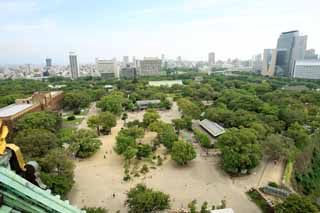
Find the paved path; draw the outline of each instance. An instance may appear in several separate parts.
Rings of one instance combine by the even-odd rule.
[[[90,116],[95,115],[98,113],[98,109],[96,107],[96,102],[94,102],[90,104],[90,107],[87,114],[84,117],[84,118],[80,124],[79,123],[78,129],[85,129],[89,128],[87,124],[87,121]]]

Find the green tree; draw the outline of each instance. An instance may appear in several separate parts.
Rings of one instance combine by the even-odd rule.
[[[183,114],[183,115],[192,117],[194,119],[199,119],[201,112],[200,108],[193,102],[188,99],[184,98],[182,98],[177,101],[178,105]]]
[[[196,152],[192,144],[182,141],[177,141],[173,143],[173,145],[171,155],[172,159],[180,165],[185,165],[190,161],[196,158]]]
[[[76,129],[72,128],[63,128],[59,130],[56,135],[58,139],[60,145],[67,144],[71,144],[73,141],[74,135],[76,131]]]
[[[208,149],[212,148],[212,144],[208,136],[204,133],[199,130],[196,130],[194,131],[196,140],[200,143],[201,146],[207,149]]]
[[[90,99],[88,95],[86,93],[80,92],[69,92],[64,95],[64,98],[62,104],[63,108],[71,110],[78,110],[82,108],[88,107],[90,103]]]
[[[293,139],[297,148],[301,149],[302,151],[311,141],[311,139],[309,135],[307,130],[304,127],[297,123],[293,123],[289,128],[287,132],[287,136]]]
[[[138,153],[138,149],[136,148],[137,147],[129,146],[123,154],[123,155],[125,158],[126,161],[127,159],[130,163],[130,160],[134,158],[137,154]]]
[[[210,213],[210,210],[208,210],[208,202],[205,201],[202,205],[201,208],[200,213]]]
[[[165,123],[161,121],[159,121],[151,124],[149,127],[151,131],[154,131],[158,133],[158,139],[160,143],[164,145],[167,149],[171,150],[172,148],[173,143],[177,140],[178,140],[178,137],[172,125],[170,124]]]
[[[162,211],[166,210],[170,208],[170,196],[162,192],[147,188],[145,185],[139,184],[138,185],[130,190],[127,195],[127,199],[125,203],[128,207],[130,213],[150,213],[155,212]]]
[[[98,151],[102,143],[101,142],[97,137],[96,133],[91,130],[83,129],[79,129],[74,135],[73,142],[70,147],[70,150],[74,153],[76,157],[82,158],[86,158],[91,156]]]
[[[101,129],[101,127],[103,131],[107,133],[109,133],[114,126],[116,126],[116,116],[114,115],[110,112],[106,111],[107,112],[102,112],[97,115],[90,116],[87,123],[90,128],[96,129],[98,135],[100,135]]]
[[[101,99],[98,103],[97,101],[97,107],[101,108],[103,112],[104,111],[108,111],[115,114],[116,115],[120,115],[123,110],[123,105],[125,102],[124,96],[123,93],[119,92],[115,92],[111,94],[103,97]]]
[[[100,123],[103,130],[108,133],[111,131],[111,128],[115,127],[117,122],[116,120],[116,116],[114,115],[110,112],[106,111],[107,112],[102,112],[98,114],[100,122]]]
[[[192,119],[189,117],[182,117],[184,118],[176,119],[172,120],[172,122],[174,126],[177,131],[177,132],[181,132],[179,131],[183,129],[191,130],[192,128]]]
[[[87,121],[88,128],[89,127],[93,129],[96,129],[98,136],[100,135],[100,129],[101,121],[98,115],[93,115],[89,117]]]
[[[131,137],[119,134],[116,138],[116,144],[114,148],[115,152],[120,155],[124,153],[130,147],[136,147],[135,139]]]
[[[150,145],[146,144],[139,144],[138,146],[138,150],[136,154],[138,159],[145,158],[149,157],[151,155],[152,151],[152,147]]]
[[[269,159],[274,160],[278,160],[285,159],[283,160],[293,159],[296,152],[296,148],[294,147],[293,142],[291,139],[281,135],[277,134],[272,134],[271,136],[270,134],[262,144],[264,153]]]
[[[124,122],[125,125],[126,123],[127,118],[128,120],[128,114],[127,113],[123,113],[122,116],[122,118],[121,118]]]
[[[276,205],[275,210],[276,213],[306,213],[306,212],[310,213],[315,212],[319,212],[319,208],[310,200],[306,197],[304,197],[297,195],[293,194],[295,195],[290,195],[283,203]]]
[[[119,134],[134,138],[134,139],[143,138],[144,134],[144,129],[139,127],[129,127],[131,128],[122,129]]]
[[[196,213],[197,211],[197,202],[198,201],[194,200],[188,204],[188,206],[190,213]]]
[[[41,129],[27,129],[18,132],[13,141],[17,146],[19,146],[26,159],[35,159],[44,157],[47,153],[50,150],[57,147],[58,145],[58,141],[56,136],[51,132],[47,130]]]
[[[143,117],[143,122],[145,126],[146,127],[147,127],[151,124],[157,121],[160,117],[159,113],[156,111],[152,109],[150,109],[146,111]]]
[[[15,126],[18,130],[31,129],[46,129],[55,132],[60,123],[61,119],[55,113],[44,111],[40,111],[42,112],[37,112],[29,113],[25,115],[20,119],[16,122],[16,126]]]
[[[41,177],[45,184],[51,189],[54,194],[58,194],[64,196],[70,191],[74,183],[74,170],[75,166],[73,161],[69,157],[65,150],[61,148],[57,149],[49,150],[49,152],[45,157],[40,160],[41,170]]]
[[[223,165],[224,170],[231,173],[238,173],[250,170],[258,165],[261,159],[262,155],[260,146],[257,142],[257,137],[254,130],[245,128],[238,129],[236,128],[231,128],[224,134],[218,138],[218,144],[220,148],[222,155],[221,154]]]
[[[81,209],[86,211],[86,213],[108,213],[108,210],[102,207],[85,207]]]

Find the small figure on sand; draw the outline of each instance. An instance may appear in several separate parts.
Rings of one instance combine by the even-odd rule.
[[[113,193],[113,198],[115,198],[115,193]]]

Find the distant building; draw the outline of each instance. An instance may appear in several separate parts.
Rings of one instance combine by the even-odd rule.
[[[316,54],[315,49],[308,49],[310,50],[306,50],[304,59],[307,60],[316,60],[318,59],[318,55]]]
[[[308,79],[320,79],[320,60],[303,60],[299,61],[296,61],[294,69],[293,77],[295,78]]]
[[[46,58],[46,67],[50,67],[48,68],[52,67],[52,59],[50,58]]]
[[[118,71],[118,67],[117,63],[115,59],[111,60],[106,60],[96,59],[96,68],[98,73],[100,73],[101,77],[105,79],[107,79],[118,78],[119,76]]]
[[[77,79],[79,76],[79,66],[77,56],[74,52],[70,52],[69,57],[70,66],[71,76],[72,79]]]
[[[46,65],[44,69],[43,76],[45,77],[49,76],[49,71],[52,66],[52,59],[51,58],[47,58],[45,59]]]
[[[123,65],[125,66],[129,64],[129,56],[123,56]]]
[[[215,65],[215,54],[216,53],[212,52],[208,54],[208,62],[209,66],[211,66]]]
[[[149,84],[147,85],[152,86],[158,87],[163,86],[172,87],[174,85],[183,85],[183,84],[182,80],[166,80],[162,81],[149,81]]]
[[[133,67],[127,66],[123,68],[122,68],[120,72],[120,78],[123,79],[132,79],[136,78],[137,75],[137,71],[136,67]]]
[[[136,101],[136,103],[140,110],[141,109],[146,109],[150,107],[148,106],[155,106],[160,104],[162,102],[159,100],[139,100],[141,101]]]
[[[265,76],[274,76],[276,64],[277,50],[275,49],[266,49],[264,50],[262,66],[262,70],[261,74]]]
[[[161,74],[161,60],[157,58],[143,58],[145,59],[140,61],[139,74],[141,76],[156,76]]]
[[[307,36],[300,36],[300,35],[299,31],[288,31],[290,32],[285,32],[281,34],[278,40],[277,47],[278,53],[277,51],[276,71],[276,75],[279,76],[284,76],[291,77],[293,74],[294,64],[296,60],[304,60],[307,43]]]

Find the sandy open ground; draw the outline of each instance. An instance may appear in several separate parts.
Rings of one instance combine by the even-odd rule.
[[[97,207],[98,206],[106,207],[112,213],[118,210],[122,212],[127,212],[124,203],[127,191],[138,183],[144,183],[148,186],[162,191],[169,194],[172,199],[172,208],[186,208],[188,203],[194,199],[198,201],[199,207],[204,201],[208,201],[210,205],[215,204],[219,204],[222,199],[226,199],[228,207],[233,208],[238,213],[254,213],[260,211],[253,202],[249,201],[245,193],[249,188],[258,186],[263,182],[276,181],[280,180],[282,167],[278,165],[262,163],[250,176],[232,179],[219,168],[219,157],[203,157],[203,153],[200,155],[201,149],[197,147],[198,156],[186,167],[180,168],[171,160],[165,161],[163,165],[154,170],[152,170],[143,177],[136,178],[132,181],[128,182],[123,182],[124,171],[123,166],[124,162],[121,156],[118,156],[113,150],[116,136],[123,126],[123,122],[119,120],[117,126],[113,128],[110,135],[100,137],[104,145],[92,158],[76,162],[75,177],[76,182],[68,197],[71,203],[80,207],[87,206]],[[128,113],[129,119],[136,119],[142,116],[143,112],[137,113]],[[180,116],[175,114],[166,118],[168,122],[172,119]],[[271,175],[263,175],[266,171],[271,173]],[[116,197],[111,196],[114,192]]]

